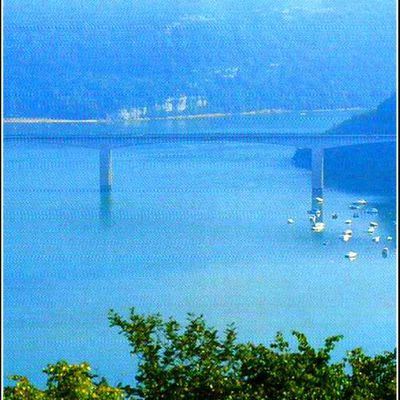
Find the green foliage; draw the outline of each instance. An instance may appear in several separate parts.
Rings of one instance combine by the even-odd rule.
[[[236,333],[233,327],[228,327],[223,338],[219,340],[216,329],[207,327],[203,318],[190,316],[187,326],[182,330],[177,321],[171,319],[165,323],[159,315],[146,317],[139,315],[132,308],[129,320],[125,320],[115,312],[110,313],[111,325],[119,327],[122,333],[127,337],[132,349],[132,354],[139,355],[139,368],[137,376],[137,387],[127,390],[137,398],[154,399],[201,399],[205,398],[222,399],[238,398],[240,391],[241,383],[239,379],[241,368],[239,354],[240,346],[236,344]]]
[[[4,398],[10,400],[43,400],[46,398],[44,393],[32,385],[27,378],[23,376],[16,375],[9,378],[17,383],[14,387],[6,387],[4,390]]]
[[[132,399],[221,399],[256,400],[260,399],[307,400],[375,400],[394,399],[396,395],[396,375],[395,352],[369,357],[357,349],[349,353],[348,358],[336,363],[331,362],[331,353],[342,336],[333,336],[326,339],[323,347],[315,350],[302,333],[293,330],[293,335],[297,340],[297,349],[292,350],[282,334],[278,333],[273,343],[268,347],[261,344],[237,343],[235,326],[229,326],[221,337],[215,329],[207,326],[203,318],[189,315],[187,326],[182,327],[174,320],[163,321],[160,315],[142,316],[132,309],[127,319],[111,310],[109,317],[111,326],[118,327],[131,346],[131,353],[139,358],[137,385],[125,387]],[[350,368],[352,374],[347,373]]]
[[[46,389],[41,390],[33,386],[24,376],[10,377],[17,383],[12,387],[5,387],[4,400],[87,400],[91,399],[108,400],[133,399],[153,400],[200,399],[231,400],[257,400],[266,399],[289,400],[387,400],[396,398],[396,351],[388,352],[372,357],[365,355],[361,349],[355,349],[339,362],[331,362],[331,353],[341,336],[328,337],[322,347],[317,349],[310,345],[305,335],[296,331],[292,333],[297,341],[296,349],[291,349],[281,332],[277,334],[274,341],[269,345],[238,342],[235,326],[228,326],[223,334],[219,335],[216,329],[208,326],[202,316],[198,317],[190,314],[186,326],[181,326],[175,319],[163,320],[159,314],[146,316],[139,314],[132,308],[127,319],[112,310],[109,315],[110,324],[126,337],[130,345],[132,355],[138,357],[138,369],[135,384],[131,386],[112,388],[104,380],[96,381],[87,363],[72,365],[64,361],[48,366],[44,371],[48,376]]]
[[[95,376],[90,373],[90,366],[86,363],[82,363],[77,365],[69,364],[64,360],[52,365],[48,365],[44,372],[48,375],[47,386],[46,390],[40,390],[34,387],[26,377],[20,376],[11,377],[17,384],[13,387],[6,387],[4,393],[4,400],[96,400],[121,400],[125,398],[123,390],[119,388],[114,388],[110,386],[103,380],[98,383],[94,382]]]
[[[348,353],[347,359],[352,369],[352,374],[350,377],[350,383],[348,391],[348,398],[357,400],[366,399],[374,399],[387,400],[395,398],[396,388],[396,352],[385,352],[372,358],[364,354],[363,350],[358,348]]]

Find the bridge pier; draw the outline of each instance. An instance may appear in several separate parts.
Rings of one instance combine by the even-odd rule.
[[[100,198],[100,219],[105,226],[111,226],[111,213],[112,199],[111,195],[112,183],[112,157],[111,148],[107,146],[108,147],[101,147],[99,151],[99,176]]]
[[[111,149],[108,147],[102,147],[100,150],[100,154],[99,156],[100,160],[99,166],[100,164],[99,171],[99,176],[100,192],[107,192],[111,191],[112,187],[112,158]]]
[[[319,210],[320,214],[317,218],[317,222],[323,222],[323,209],[322,204],[315,198],[323,198],[324,180],[324,149],[321,147],[316,147],[311,149],[312,154],[311,161],[312,175],[311,179],[312,193],[311,208],[313,213]]]

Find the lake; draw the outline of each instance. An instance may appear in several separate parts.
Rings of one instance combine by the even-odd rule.
[[[40,385],[46,381],[40,370],[48,363],[63,359],[73,362],[89,361],[98,374],[106,376],[112,384],[133,381],[135,369],[126,341],[108,326],[107,313],[110,308],[125,313],[133,305],[142,313],[157,312],[183,321],[187,312],[203,314],[209,323],[222,329],[227,323],[236,322],[240,340],[270,343],[278,330],[288,334],[294,329],[304,332],[315,346],[322,345],[325,336],[343,334],[345,338],[337,347],[337,356],[343,356],[346,350],[361,346],[370,354],[394,349],[396,341],[396,277],[395,240],[387,243],[386,236],[395,234],[394,200],[356,192],[352,193],[324,188],[325,231],[319,234],[311,232],[308,211],[311,207],[311,172],[294,167],[291,160],[296,149],[288,146],[238,142],[154,143],[119,148],[112,151],[113,185],[111,193],[99,192],[99,151],[93,148],[46,143],[28,139],[33,136],[102,135],[108,132],[124,135],[155,133],[227,132],[321,132],[349,117],[351,112],[311,112],[193,121],[164,121],[126,125],[6,125],[4,146],[4,375],[24,374]],[[354,239],[345,244],[338,236],[348,227],[343,221],[353,216],[348,204],[365,197],[370,205],[381,210],[377,216],[362,212],[353,222]],[[365,231],[372,220],[379,222],[380,243],[374,243]],[[352,263],[343,256],[350,250],[358,251],[359,257]],[[18,136],[27,140],[9,141],[7,135]],[[389,257],[382,258],[382,249],[389,246]],[[294,218],[294,224],[287,224],[288,218]],[[330,219],[335,211],[339,219]]]

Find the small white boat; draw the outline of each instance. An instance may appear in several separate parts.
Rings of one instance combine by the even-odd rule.
[[[344,235],[352,236],[353,234],[352,230],[350,229],[348,229],[344,231],[343,234]]]
[[[315,223],[312,227],[312,230],[315,232],[322,232],[325,228],[325,224],[321,222],[319,222]]]
[[[362,199],[358,200],[354,203],[359,205],[363,205],[362,206],[369,204],[368,203],[366,200]]]
[[[309,217],[310,222],[314,224],[315,224],[316,220],[317,217],[314,215],[313,215]]]
[[[320,217],[321,215],[321,211],[319,210],[318,209],[315,213],[316,217]]]
[[[376,236],[371,239],[376,243],[378,243],[380,240],[380,236]]]
[[[347,258],[351,260],[353,260],[357,258],[358,255],[359,254],[353,251],[349,251],[345,256]]]
[[[293,224],[295,222],[294,219],[290,218],[287,220],[288,225],[289,224]]]
[[[375,232],[375,228],[373,227],[369,227],[367,231],[370,235],[371,234]]]
[[[369,226],[370,224],[370,227],[377,228],[378,227],[378,223],[376,222],[370,222]]]
[[[352,220],[350,219],[349,219],[345,221],[345,224],[349,225],[352,224]]]
[[[343,234],[342,236],[341,234],[341,238],[344,242],[348,242],[352,237],[352,235],[347,235]]]
[[[393,237],[392,236],[388,236],[387,239],[388,241],[392,241],[393,239]]]
[[[376,208],[372,208],[365,211],[369,214],[376,214],[378,213],[378,209]]]
[[[322,204],[324,200],[323,199],[322,197],[316,197],[315,199],[317,203]]]

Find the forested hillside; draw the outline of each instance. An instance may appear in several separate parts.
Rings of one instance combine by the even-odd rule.
[[[334,148],[325,150],[325,176],[327,185],[352,191],[356,188],[361,191],[394,196],[396,191],[396,145],[392,143],[382,143]],[[396,97],[393,95],[381,104],[375,111],[356,116],[331,129],[328,133],[335,134],[347,134],[358,133],[373,134],[377,133],[386,134],[396,134]],[[307,149],[299,149],[293,159],[296,166],[310,169],[311,165],[311,152]]]
[[[157,0],[140,2],[124,0],[113,2],[78,1],[56,2],[22,0],[17,2],[7,1],[4,6],[4,113],[6,117],[50,117],[89,118],[116,117],[128,112],[135,116],[173,115],[225,111],[250,110],[264,108],[305,109],[336,108],[359,106],[371,108],[390,95],[395,86],[395,1],[317,0],[300,3],[292,0],[236,1],[182,0],[171,2]]]

